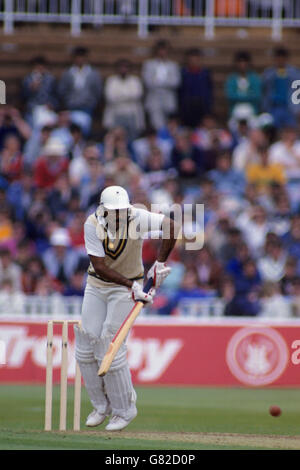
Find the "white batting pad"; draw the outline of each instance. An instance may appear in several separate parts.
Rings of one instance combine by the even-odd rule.
[[[98,340],[94,342],[94,355],[97,360],[100,368],[102,359],[107,351],[112,340],[114,336],[108,335],[110,336],[103,336]],[[110,367],[110,371],[116,370],[125,366],[127,362],[127,348],[124,342],[120,348],[115,357]]]
[[[120,416],[126,420],[130,419],[137,414],[136,404],[136,394],[132,384],[130,371],[127,363],[121,368],[108,372],[103,378],[105,383],[105,387],[110,400],[112,411],[112,415]]]
[[[102,377],[98,377],[98,363],[94,356],[93,345],[94,341],[89,334],[86,333],[78,327],[74,327],[76,345],[75,350],[75,356],[80,368],[80,369],[88,395],[93,406],[97,410],[99,414],[105,414],[109,415],[111,410],[108,399],[105,392],[105,385]]]

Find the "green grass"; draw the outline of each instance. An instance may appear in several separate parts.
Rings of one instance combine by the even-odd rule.
[[[116,450],[129,449],[229,449],[281,448],[279,439],[285,440],[282,436],[294,436],[294,449],[298,441],[300,450],[300,410],[299,389],[253,389],[205,388],[137,387],[139,416],[121,433],[104,433],[104,425],[89,431],[84,425],[84,421],[91,409],[85,390],[82,391],[82,416],[81,423],[82,433],[65,432],[44,432],[44,387],[36,386],[2,386],[0,388],[0,449],[112,449]],[[59,388],[55,386],[53,401],[53,429],[58,429]],[[219,436],[215,439],[206,439],[206,435],[190,433],[232,433],[240,435],[242,442],[233,438],[232,442]],[[68,413],[68,430],[72,428],[72,411],[73,389],[69,386]],[[267,411],[272,403],[279,405],[284,413],[278,418],[272,418]],[[274,435],[274,442],[268,441],[267,435]],[[245,434],[253,435],[248,438]]]

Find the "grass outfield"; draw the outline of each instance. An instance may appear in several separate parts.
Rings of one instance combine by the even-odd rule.
[[[84,427],[84,421],[91,409],[85,390],[82,391],[82,431],[78,433],[71,431],[73,410],[72,411],[73,389],[69,386],[68,415],[68,426],[70,430],[66,432],[44,432],[44,387],[36,386],[0,386],[0,449],[111,449],[115,450],[150,449],[177,449],[300,449],[300,391],[296,389],[256,389],[145,387],[137,387],[138,399],[138,416],[124,431],[116,433],[104,432],[104,425],[92,429]],[[58,428],[59,388],[55,386],[53,401],[54,406],[53,425]],[[281,416],[276,418],[269,416],[268,409],[271,404],[279,405],[283,412]]]

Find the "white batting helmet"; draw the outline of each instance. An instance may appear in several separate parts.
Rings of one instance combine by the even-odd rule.
[[[126,209],[130,208],[130,203],[128,194],[126,190],[120,186],[109,186],[102,191],[100,199],[100,206],[108,210]]]

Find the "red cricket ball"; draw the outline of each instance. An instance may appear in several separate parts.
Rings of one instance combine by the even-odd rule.
[[[282,412],[280,407],[275,405],[271,406],[270,406],[269,410],[270,414],[274,417],[276,417],[280,416]]]

